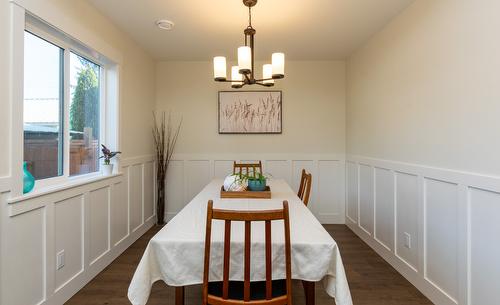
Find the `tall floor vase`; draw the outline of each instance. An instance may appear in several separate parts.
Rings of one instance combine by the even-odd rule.
[[[162,178],[160,182],[160,180],[157,181],[157,189],[156,206],[156,210],[157,222],[156,220],[157,225],[164,225],[165,223],[165,182]]]
[[[157,201],[157,205],[156,209],[157,213],[157,225],[161,225],[165,224],[165,203],[166,199],[165,192],[166,192],[165,187],[166,177],[168,168],[179,133],[182,120],[182,118],[176,128],[172,128],[172,122],[170,113],[167,120],[164,112],[162,113],[161,120],[158,125],[157,117],[153,111],[153,119],[154,123],[153,132],[153,137],[155,146],[156,158],[156,171]]]

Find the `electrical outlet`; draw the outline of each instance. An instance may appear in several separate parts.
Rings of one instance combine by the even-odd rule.
[[[56,258],[56,270],[59,270],[63,268],[65,264],[65,255],[64,250],[61,250],[61,251],[57,253]]]
[[[405,232],[404,233],[404,245],[406,248],[411,249],[411,235],[409,233]]]

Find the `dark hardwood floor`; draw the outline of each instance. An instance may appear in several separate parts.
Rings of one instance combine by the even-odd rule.
[[[432,303],[394,269],[344,225],[326,225],[325,227],[336,241],[340,248],[349,283],[354,305],[427,305]],[[121,305],[130,304],[127,298],[127,289],[136,267],[149,240],[159,229],[154,227],[143,236],[66,303],[68,305]],[[163,282],[155,282],[147,305],[174,305],[174,288],[166,286]],[[186,305],[201,305],[201,285],[186,287]],[[334,305],[335,301],[327,295],[320,283],[316,287],[316,305]],[[293,298],[294,304],[299,305],[305,304],[304,294],[300,281],[295,281],[294,285]]]

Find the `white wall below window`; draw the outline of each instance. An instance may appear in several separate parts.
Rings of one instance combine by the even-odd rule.
[[[122,174],[103,180],[8,204],[9,193],[7,189],[0,189],[0,214],[2,221],[0,229],[3,241],[0,253],[2,272],[0,276],[1,290],[0,303],[9,305],[62,304],[107,266],[155,223],[156,219],[154,195],[153,157],[142,157],[122,160]],[[62,250],[65,254],[65,265],[60,270],[56,268],[56,257]]]

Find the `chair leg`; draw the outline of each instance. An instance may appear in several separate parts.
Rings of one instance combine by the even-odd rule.
[[[315,305],[315,282],[306,281],[302,281],[303,286],[306,300],[306,305]]]
[[[184,299],[185,287],[183,286],[179,287],[175,287],[175,305],[184,305]]]

